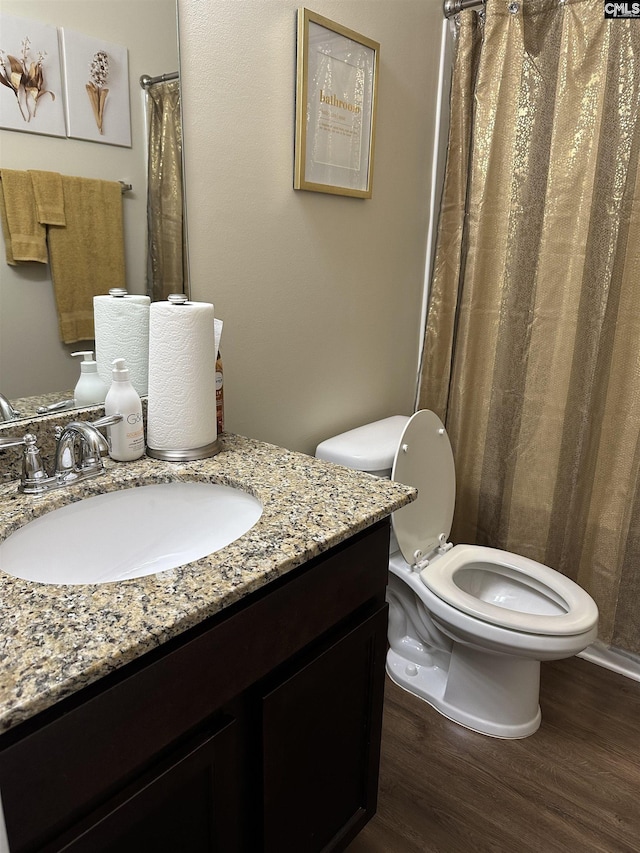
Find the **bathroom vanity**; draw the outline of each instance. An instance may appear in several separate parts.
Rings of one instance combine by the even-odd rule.
[[[10,850],[18,851],[237,851],[294,853],[344,849],[375,812],[384,680],[389,514],[414,498],[414,490],[268,445],[233,436],[223,436],[224,451],[212,460],[175,464],[146,459],[122,466],[111,464],[103,477],[77,487],[89,494],[151,482],[202,479],[245,488],[261,500],[265,511],[252,530],[219,552],[178,569],[135,580],[91,586],[57,586],[1,577],[0,706],[0,785]],[[43,509],[3,485],[0,500],[0,539]],[[53,507],[72,499],[68,490],[49,499]]]

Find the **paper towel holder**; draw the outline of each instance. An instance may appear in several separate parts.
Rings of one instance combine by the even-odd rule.
[[[216,440],[207,445],[198,448],[188,449],[181,449],[161,450],[152,448],[147,445],[146,452],[147,456],[164,461],[175,462],[179,462],[192,461],[212,457],[218,454],[222,449],[222,443],[218,437]]]
[[[218,454],[222,449],[222,443],[218,437],[213,442],[197,448],[185,449],[156,449],[147,445],[146,452],[149,457],[171,462],[177,462],[192,461],[212,457]],[[172,293],[167,296],[167,303],[178,306],[190,304],[187,294],[183,293]]]

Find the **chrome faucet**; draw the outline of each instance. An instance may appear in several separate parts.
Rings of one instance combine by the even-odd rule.
[[[20,412],[16,411],[8,399],[0,393],[0,422],[9,422],[20,418],[21,416]]]
[[[41,494],[57,488],[67,486],[98,475],[104,471],[102,457],[108,453],[108,443],[98,428],[114,425],[122,420],[122,414],[110,415],[93,422],[74,421],[63,427],[56,427],[55,469],[53,475],[47,476],[34,435],[29,433],[21,438],[12,437],[0,439],[0,449],[13,446],[24,445],[23,469],[18,491],[27,494]]]

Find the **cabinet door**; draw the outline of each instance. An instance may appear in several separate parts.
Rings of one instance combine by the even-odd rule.
[[[335,642],[262,697],[263,770],[263,853],[305,852],[343,849],[373,815],[376,807],[386,647],[387,605]]]
[[[162,762],[153,766],[150,771],[54,843],[46,847],[46,851],[68,851],[72,853],[176,853],[182,851],[193,853],[233,853],[241,848],[238,833],[238,795],[236,722],[228,719],[219,729],[202,733]]]

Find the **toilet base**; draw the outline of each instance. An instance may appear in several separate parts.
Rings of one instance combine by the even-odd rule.
[[[391,680],[399,686],[425,701],[445,717],[471,730],[497,738],[510,739],[524,738],[534,733],[540,727],[541,715],[539,704],[539,661],[507,655],[489,653],[461,643],[455,643],[448,661],[448,667],[419,665],[408,660],[390,648],[387,655],[386,669]]]

